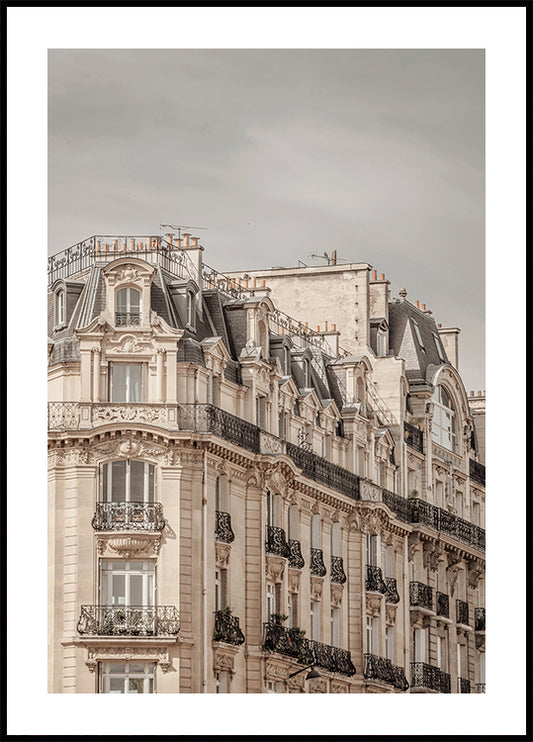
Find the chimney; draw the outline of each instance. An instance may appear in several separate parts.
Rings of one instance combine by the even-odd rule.
[[[194,247],[198,246],[198,242],[199,238],[197,237],[192,237],[191,239],[191,243]]]
[[[185,247],[189,247],[189,242],[190,234],[186,233],[184,233],[183,238],[183,246]]]
[[[380,276],[380,280],[382,281],[385,280],[385,274],[382,273]]]
[[[375,281],[377,280],[377,272],[378,271],[374,270],[372,272],[372,280]]]
[[[460,328],[442,328],[439,324],[438,331],[447,356],[451,364],[458,370],[458,336],[460,332]]]
[[[426,309],[426,305],[424,304],[422,304],[422,309],[425,313]]]
[[[419,304],[419,300],[416,300],[415,303],[416,308],[420,308]]]

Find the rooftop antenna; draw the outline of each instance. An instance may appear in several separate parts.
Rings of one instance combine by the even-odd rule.
[[[326,260],[328,266],[337,264],[337,250],[332,250],[331,256],[326,252],[320,255],[314,254],[309,255],[309,257],[318,259],[322,259]]]
[[[207,230],[208,228],[200,226],[173,225],[169,224],[160,224],[160,229],[169,229],[173,231],[178,233],[178,239],[182,238],[181,237],[181,230],[187,230],[192,229],[196,230],[198,229],[203,230]]]

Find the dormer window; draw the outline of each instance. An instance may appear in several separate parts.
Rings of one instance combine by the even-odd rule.
[[[412,320],[415,333],[417,340],[421,349],[421,350],[425,351],[425,349],[420,330],[418,323],[413,319],[414,320]]]
[[[442,363],[447,363],[447,362],[442,346],[440,339],[434,332],[433,335],[435,342],[436,347],[439,358]]]
[[[195,295],[194,291],[191,289],[187,289],[187,324],[190,329],[195,330],[195,313],[194,309]]]
[[[56,294],[55,299],[55,322],[56,326],[63,325],[65,321],[65,293],[64,289],[60,289]]]
[[[132,287],[125,287],[118,290],[116,294],[116,326],[136,326],[140,325],[140,291]]]
[[[284,365],[283,372],[284,370],[284,375],[289,376],[291,373],[291,359],[290,350],[289,348],[285,346],[284,349]]]
[[[309,388],[310,386],[310,362],[308,358],[304,358],[303,362],[304,380],[304,388]]]
[[[455,451],[456,439],[456,424],[454,407],[451,399],[444,386],[438,385],[435,389],[433,396],[434,410],[432,424],[432,440],[438,444],[451,451]]]

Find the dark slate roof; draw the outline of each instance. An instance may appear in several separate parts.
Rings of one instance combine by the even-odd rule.
[[[437,349],[435,336],[439,337],[438,329],[432,316],[418,309],[408,301],[394,301],[389,304],[389,348],[397,356],[404,359],[406,377],[411,385],[419,385],[427,382],[432,383],[432,379],[437,368],[443,365]],[[442,352],[447,361],[444,348],[441,343]],[[418,327],[420,335],[420,340],[416,328]]]

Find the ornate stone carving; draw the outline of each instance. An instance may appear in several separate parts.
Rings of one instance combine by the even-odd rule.
[[[323,678],[318,679],[314,679],[309,682],[309,693],[328,693],[328,684],[327,679]]]
[[[311,590],[311,599],[314,603],[320,601],[322,597],[323,579],[315,576],[311,576],[311,584],[310,582]]]
[[[135,281],[142,275],[138,268],[134,265],[130,264],[126,264],[115,272],[116,282],[118,283]]]
[[[231,545],[227,543],[219,542],[215,542],[215,552],[216,566],[219,568],[226,568],[229,563],[229,559],[231,552]]]
[[[235,656],[239,650],[238,647],[232,648],[226,645],[224,647],[220,646],[214,646],[213,651],[213,668],[215,672],[227,671],[231,674],[234,674],[234,662]]]
[[[87,652],[88,654],[86,664],[90,671],[94,672],[99,661],[116,661],[120,662],[143,661],[152,661],[157,662],[163,673],[168,672],[171,667],[171,663],[167,646],[87,646]]]
[[[373,595],[367,594],[366,599],[366,609],[367,615],[372,616],[379,616],[381,611],[381,607],[382,595]]]
[[[349,693],[349,686],[346,684],[332,679],[330,686],[330,693]]]
[[[396,618],[397,605],[393,604],[389,604],[387,603],[385,607],[386,611],[386,626],[392,626],[395,624]]]
[[[331,603],[333,607],[339,607],[342,602],[344,588],[343,584],[331,583]]]
[[[436,570],[438,562],[444,551],[443,542],[437,541],[438,542],[426,541],[423,544],[423,561],[425,569]]]
[[[288,569],[288,587],[289,593],[298,593],[300,589],[300,571],[298,570]]]
[[[281,557],[272,555],[266,555],[266,574],[267,578],[274,582],[279,582],[282,580],[284,572],[286,559]]]
[[[459,572],[459,566],[455,563],[447,568],[448,583],[449,587],[450,594],[453,598],[455,591],[455,587]]]
[[[287,680],[288,684],[292,691],[305,692],[305,677],[307,673],[303,672],[291,678],[288,677]]]
[[[478,579],[484,574],[484,570],[483,565],[476,561],[472,560],[468,562],[467,570],[467,576],[468,586],[472,588],[477,587]]]
[[[265,673],[265,677],[269,679],[286,680],[289,673],[290,665],[282,660],[272,657],[266,659]]]
[[[161,539],[160,534],[137,534],[134,536],[119,536],[115,535],[108,537],[102,537],[97,540],[100,542],[96,549],[101,548],[101,542],[107,542],[107,547],[121,556],[128,558],[134,558],[142,554],[146,556],[158,556],[161,544]]]
[[[137,341],[135,337],[131,336],[125,336],[118,345],[109,350],[116,353],[124,353],[126,354],[137,353],[143,350],[143,346]]]
[[[366,501],[379,502],[381,499],[381,488],[369,481],[365,480],[361,480],[360,489],[361,499]]]
[[[413,561],[415,553],[420,546],[420,541],[418,535],[414,533],[410,533],[408,536],[408,560]]]

